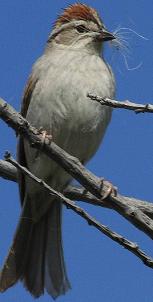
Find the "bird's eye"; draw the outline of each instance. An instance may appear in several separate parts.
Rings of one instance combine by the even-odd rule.
[[[76,29],[79,33],[83,33],[88,31],[87,30],[85,26],[81,25],[80,25],[76,27]]]

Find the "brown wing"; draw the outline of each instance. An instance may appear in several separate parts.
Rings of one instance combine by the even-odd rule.
[[[25,89],[22,103],[21,108],[21,115],[26,118],[27,112],[34,89],[37,82],[37,79],[34,78],[32,74],[31,76],[30,76]],[[24,144],[24,140],[22,136],[19,136],[19,138],[17,148],[17,154],[18,162],[22,165],[26,167],[27,167],[26,157],[25,155]],[[25,186],[24,175],[19,172],[18,173],[18,177],[19,189],[20,193],[21,203],[23,203],[25,194]]]
[[[28,80],[27,85],[26,85],[23,97],[22,105],[21,106],[21,115],[24,117],[26,117],[27,112],[30,102],[32,94],[38,79],[37,79],[33,77],[35,76],[31,75]]]

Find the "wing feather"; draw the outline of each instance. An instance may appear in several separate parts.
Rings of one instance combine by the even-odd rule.
[[[29,78],[29,79],[25,88],[21,108],[21,115],[26,118],[27,113],[28,109],[31,99],[32,95],[38,79],[34,78],[34,77],[32,74]],[[24,140],[22,136],[19,136],[17,147],[17,158],[19,163],[24,166],[27,167],[27,163],[26,158],[24,146]],[[18,177],[19,189],[20,195],[21,203],[22,205],[24,200],[25,194],[25,182],[24,175],[18,171]]]

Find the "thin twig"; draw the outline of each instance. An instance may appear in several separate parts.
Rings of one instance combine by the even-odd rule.
[[[151,104],[139,104],[132,102],[128,100],[123,101],[119,101],[108,98],[103,98],[99,96],[98,96],[90,93],[86,96],[93,100],[98,102],[99,103],[103,106],[104,105],[114,108],[120,108],[124,109],[131,110],[138,114],[139,113],[145,113],[145,112],[149,113],[153,113],[153,105]]]
[[[58,198],[57,203],[59,199],[67,208],[72,210],[87,221],[90,226],[94,226],[97,229],[102,233],[128,250],[135,255],[147,266],[151,268],[153,268],[153,259],[147,255],[146,255],[144,251],[141,250],[137,244],[130,241],[124,237],[109,229],[109,228],[102,224],[98,222],[92,217],[84,210],[73,202],[67,198],[62,194],[58,192],[53,189],[46,183],[42,180],[38,178],[29,171],[29,170],[22,166],[13,159],[9,154],[6,155],[6,160],[13,165],[18,169],[25,175],[29,177],[34,181],[42,186],[44,190],[48,191],[48,193],[52,195],[57,198]]]

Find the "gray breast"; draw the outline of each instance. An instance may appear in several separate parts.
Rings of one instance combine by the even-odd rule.
[[[60,146],[71,154],[76,156],[82,161],[86,162],[91,158],[96,151],[103,137],[111,116],[111,109],[107,107],[103,107],[99,104],[87,98],[87,93],[92,92],[103,97],[112,97],[114,92],[114,81],[111,73],[107,66],[101,58],[95,55],[89,56],[82,54],[75,55],[75,57],[73,52],[71,58],[70,54],[67,61],[63,59],[63,54],[55,57],[50,56],[41,58],[42,62],[42,68],[39,67],[39,72],[40,80],[38,81],[34,91],[27,115],[29,121],[33,122],[34,126],[38,127],[42,127],[53,135],[53,140]],[[39,163],[39,167],[44,164],[44,157],[42,156]],[[37,63],[34,68],[34,72],[37,72]],[[34,150],[31,155],[34,159]],[[48,168],[46,172],[48,174],[50,169]],[[44,65],[47,66],[44,70]],[[33,165],[35,165],[32,158]]]

